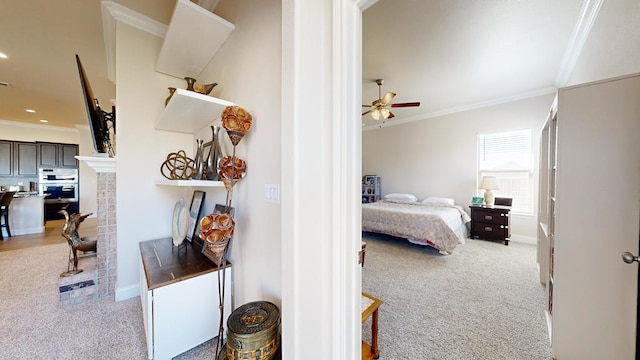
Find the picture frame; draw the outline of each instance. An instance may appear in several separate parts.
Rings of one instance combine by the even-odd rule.
[[[363,184],[366,185],[375,185],[376,179],[376,175],[365,175],[363,178]]]
[[[192,242],[194,238],[197,238],[196,232],[196,228],[199,221],[202,208],[205,199],[206,193],[203,191],[196,190],[193,194],[189,210],[189,225],[186,238],[188,242]]]
[[[482,197],[472,197],[472,204],[475,205],[483,205],[484,201],[484,198]]]

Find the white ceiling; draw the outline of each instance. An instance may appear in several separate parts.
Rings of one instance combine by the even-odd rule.
[[[420,108],[396,108],[394,122],[415,120],[460,109],[534,94],[549,93],[559,84],[555,80],[568,67],[562,63],[568,50],[575,50],[576,46],[571,44],[574,29],[581,18],[582,0],[381,0],[363,13],[363,104],[369,104],[378,97],[375,79],[384,78],[383,92],[392,91],[398,94],[392,102],[421,101]],[[115,85],[108,80],[99,0],[0,0],[0,52],[7,54],[9,59],[0,59],[0,82],[9,82],[11,87],[0,87],[0,120],[15,121],[38,124],[40,119],[48,119],[50,125],[61,126],[87,125],[86,117],[74,55],[79,54],[95,95],[104,109],[108,110],[115,95]],[[117,0],[121,4],[167,25],[176,0]],[[369,116],[363,116],[363,124],[374,124]],[[35,115],[25,112],[26,108],[36,109]]]
[[[8,59],[0,59],[0,82],[10,82],[10,87],[0,87],[0,120],[13,121],[42,125],[40,119],[46,119],[51,126],[73,127],[77,124],[88,125],[87,117],[74,54],[79,55],[95,96],[105,111],[111,111],[111,100],[115,98],[115,86],[107,77],[107,67],[104,43],[100,0],[57,0],[53,1],[31,0],[1,0],[0,5],[0,52],[7,55]],[[118,0],[121,4],[165,23],[169,22],[175,0]],[[25,109],[34,109],[37,113],[27,113]]]
[[[363,97],[366,105],[378,97],[374,78],[384,78],[383,92],[392,91],[398,93],[393,102],[421,101],[420,108],[392,108],[396,118],[390,121],[396,121],[520,94],[552,91],[574,28],[579,18],[582,0],[546,0],[524,1],[484,0],[415,0],[383,0],[366,10],[363,17]],[[375,123],[368,115],[362,118],[367,125]]]

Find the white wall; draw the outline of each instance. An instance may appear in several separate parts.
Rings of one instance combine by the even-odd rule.
[[[233,205],[235,209],[236,229],[229,258],[233,262],[234,306],[250,301],[261,299],[280,304],[280,205],[263,202],[264,184],[280,184],[280,2],[275,0],[261,2],[237,1],[220,4],[221,13],[237,26],[213,60],[197,79],[199,83],[220,83],[210,95],[233,101],[253,114],[254,126],[237,147],[236,155],[247,161],[247,176],[234,187]],[[162,179],[160,168],[168,153],[183,150],[193,158],[195,138],[211,140],[211,129],[207,126],[195,135],[156,130],[153,125],[163,109],[169,86],[185,88],[185,80],[155,72],[154,67],[163,39],[118,22],[116,42],[116,73],[118,114],[117,155],[118,278],[116,297],[120,299],[138,295],[139,257],[138,242],[170,236],[172,211],[176,201],[182,196],[189,202],[194,189],[154,185],[154,180]],[[226,193],[223,188],[201,188],[207,192],[203,211],[210,212],[216,203],[224,204]],[[226,143],[224,149],[228,155],[232,149],[224,131],[219,135]],[[212,125],[219,114],[212,114]]]
[[[539,152],[539,132],[545,120],[553,99],[553,95],[547,95],[479,109],[472,110],[425,120],[363,132],[363,174],[376,174],[382,177],[382,195],[394,192],[411,193],[422,199],[428,196],[440,196],[454,198],[457,204],[468,206],[472,197],[477,195],[476,183],[477,175],[477,138],[478,134],[531,128],[532,132],[533,149],[535,162],[534,169],[534,178],[537,190],[537,164]],[[512,232],[513,240],[522,240],[533,241],[536,235],[535,216],[514,216],[512,220]]]
[[[236,27],[213,60],[201,74],[199,82],[208,83],[215,82],[219,84],[214,90],[212,95],[235,102],[253,115],[253,127],[237,146],[236,155],[248,162],[246,177],[235,186],[233,194],[233,205],[235,209],[236,230],[231,244],[230,259],[234,264],[233,272],[234,290],[234,306],[257,300],[269,300],[280,306],[281,298],[281,288],[280,205],[264,202],[264,184],[280,184],[281,72],[281,2],[277,0],[259,1],[221,1],[216,11],[220,16],[233,23]],[[203,139],[210,139],[211,131],[207,127]],[[213,203],[207,200],[207,210],[211,211]],[[223,131],[220,137],[227,141],[227,134]],[[232,148],[228,142],[227,148],[230,152]],[[220,198],[219,203],[224,203],[224,198]]]
[[[640,72],[640,3],[636,0],[617,0],[615,1],[604,1],[597,18],[591,30],[567,84],[562,84],[562,86],[574,85]]]
[[[155,185],[153,181],[161,179],[160,166],[170,152],[185,150],[189,156],[193,156],[193,144],[192,135],[158,130],[154,130],[154,124],[164,107],[164,101],[168,95],[167,86],[184,87],[185,82],[154,71],[155,63],[162,44],[162,39],[119,22],[116,27],[116,83],[117,121],[116,177],[117,181],[117,250],[118,276],[116,288],[116,299],[122,299],[138,295],[139,277],[139,242],[170,236],[172,214],[175,203],[181,196],[190,201],[191,195],[190,189]]]

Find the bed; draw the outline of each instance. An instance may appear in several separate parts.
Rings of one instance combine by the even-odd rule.
[[[451,254],[459,243],[464,243],[467,236],[467,228],[466,223],[470,222],[470,217],[461,206],[441,203],[433,203],[411,202],[388,200],[382,200],[377,202],[362,204],[362,230],[368,232],[375,232],[404,238],[413,243],[430,246],[438,250],[443,254]]]

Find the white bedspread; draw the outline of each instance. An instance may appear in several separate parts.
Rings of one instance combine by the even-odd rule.
[[[429,245],[443,252],[451,254],[461,239],[457,236],[456,231],[464,224],[470,221],[470,218],[461,206],[455,205],[398,202],[383,200],[373,203],[362,204],[362,230],[406,238],[410,241]]]

